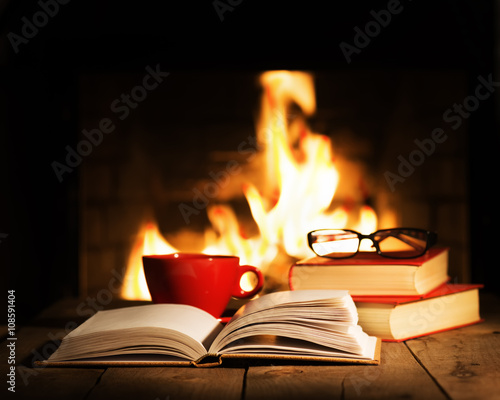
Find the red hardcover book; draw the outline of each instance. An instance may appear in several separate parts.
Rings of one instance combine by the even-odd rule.
[[[424,295],[418,296],[352,296],[358,310],[359,324],[367,334],[380,337],[384,341],[401,341],[473,324],[481,321],[479,310],[479,289],[484,285],[476,284],[453,284],[447,283]]]
[[[449,249],[445,247],[435,247],[426,252],[423,256],[411,259],[393,259],[380,256],[374,252],[360,252],[356,256],[345,259],[331,259],[323,257],[315,257],[299,261],[292,265],[289,271],[289,285],[291,290],[316,289],[325,289],[348,290],[351,295],[400,295],[405,296],[425,294],[448,281],[448,255]]]

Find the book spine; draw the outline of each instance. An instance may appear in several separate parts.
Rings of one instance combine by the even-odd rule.
[[[220,355],[213,353],[207,353],[198,359],[194,361],[191,362],[192,365],[200,368],[204,368],[218,366],[222,364],[222,359]]]
[[[295,290],[292,283],[292,277],[293,271],[295,267],[296,266],[292,265],[289,270],[288,277],[288,279],[289,289],[293,291],[294,290]]]

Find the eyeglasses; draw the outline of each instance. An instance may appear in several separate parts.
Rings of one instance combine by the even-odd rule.
[[[336,259],[340,259],[352,257],[359,252],[360,244],[363,239],[368,239],[372,241],[372,246],[380,256],[391,258],[414,258],[423,255],[429,248],[437,243],[437,233],[421,229],[411,228],[395,228],[379,230],[368,235],[364,235],[353,230],[345,229],[325,229],[315,230],[308,233],[308,239],[309,247],[319,256]]]

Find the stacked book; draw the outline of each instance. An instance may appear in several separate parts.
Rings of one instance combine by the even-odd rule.
[[[448,283],[448,262],[449,248],[443,247],[430,248],[422,257],[408,259],[392,259],[382,257],[373,252],[361,252],[351,258],[341,259],[333,259],[321,257],[314,257],[299,261],[292,265],[289,272],[289,285],[291,290],[318,289],[343,289],[349,291],[357,307],[360,325],[367,334],[376,336],[386,341],[402,341],[408,339],[476,323],[481,320],[479,313],[479,289],[482,285]]]

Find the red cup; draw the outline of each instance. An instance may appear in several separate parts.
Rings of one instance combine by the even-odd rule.
[[[150,255],[142,257],[145,275],[150,294],[154,303],[175,303],[192,305],[208,312],[217,318],[221,316],[230,300],[231,296],[242,299],[252,297],[260,291],[264,282],[262,274],[258,268],[248,265],[240,265],[238,256],[228,256],[182,253],[162,255]],[[258,282],[250,292],[242,288],[240,282],[242,275],[247,272],[255,274]]]

